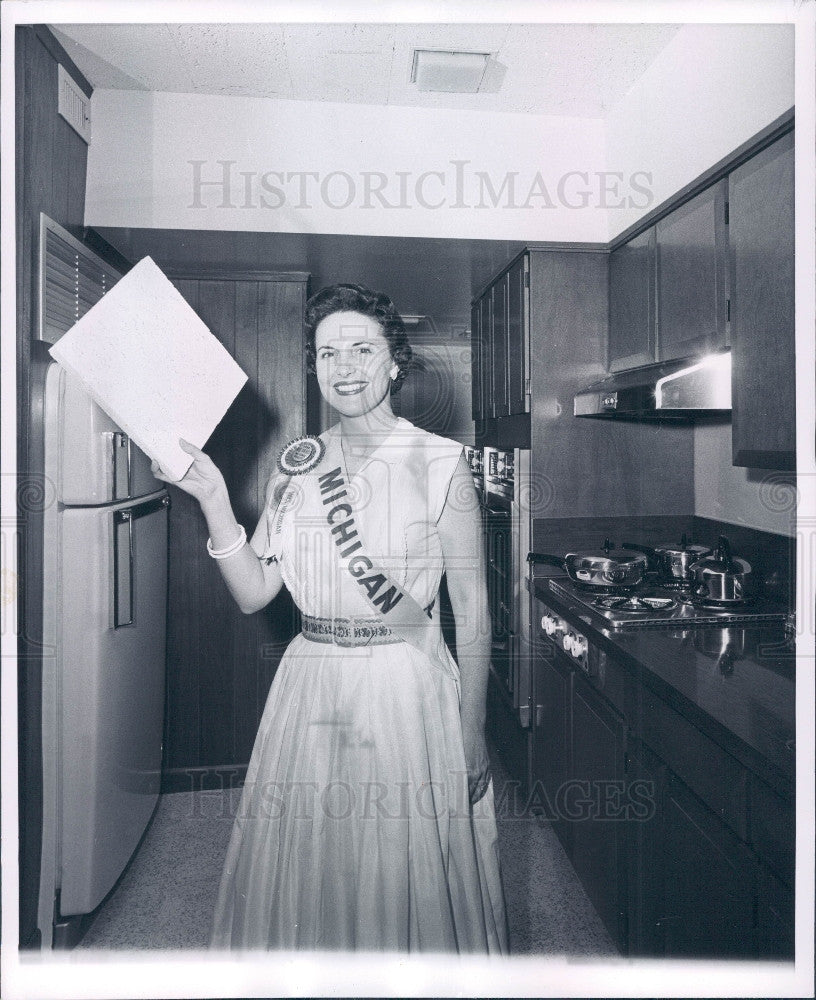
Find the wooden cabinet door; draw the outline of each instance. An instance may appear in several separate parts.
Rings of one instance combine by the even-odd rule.
[[[490,289],[479,299],[480,355],[480,378],[482,415],[485,419],[493,416],[493,396],[492,379],[493,345],[492,299]]]
[[[732,353],[732,436],[734,465],[785,470],[795,469],[795,346],[794,303],[794,133],[790,132],[731,173],[729,178]]]
[[[663,796],[667,772],[664,764],[641,743],[628,747],[626,761],[627,783],[627,886],[628,908],[628,954],[632,956],[655,957],[663,954],[665,950],[662,921],[665,910],[663,902]]]
[[[750,957],[754,948],[753,914],[756,868],[750,852],[718,818],[699,801],[679,779],[670,774],[664,801],[664,856],[663,913],[661,917],[667,957]]]
[[[708,188],[656,224],[657,266],[657,340],[659,361],[694,355],[726,345],[726,296],[725,285],[727,268],[726,181],[721,181]]]
[[[619,949],[625,953],[627,946],[627,914],[625,868],[626,838],[625,807],[625,722],[576,670],[573,674],[571,761],[570,780],[575,796],[566,808],[576,814],[572,826],[572,859],[574,867],[588,895]]]
[[[482,365],[481,320],[480,303],[476,301],[471,308],[471,389],[472,417],[475,423],[483,420],[481,371]]]
[[[572,829],[563,816],[562,799],[569,774],[571,669],[560,662],[551,641],[540,633],[540,606],[534,601],[533,631],[538,634],[533,647],[534,697],[532,759],[532,785],[530,799],[532,811],[545,816],[551,823],[568,853],[571,853]]]
[[[528,388],[529,322],[528,292],[529,270],[528,256],[524,254],[510,269],[507,275],[507,323],[508,410],[510,415],[529,413],[530,406]]]
[[[493,286],[491,290],[492,336],[492,364],[491,368],[492,412],[493,418],[507,416],[509,411],[508,399],[507,368],[508,333],[507,324],[507,276],[503,275]]]
[[[608,367],[611,372],[650,363],[655,360],[655,229],[653,227],[612,252],[609,257],[609,322]]]

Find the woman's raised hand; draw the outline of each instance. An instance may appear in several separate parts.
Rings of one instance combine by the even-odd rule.
[[[201,503],[207,502],[217,496],[220,490],[226,490],[225,482],[222,474],[210,457],[203,451],[181,437],[179,441],[180,446],[184,451],[193,456],[193,463],[183,477],[179,480],[170,479],[163,471],[155,460],[151,461],[151,471],[155,477],[178,487],[194,497]]]

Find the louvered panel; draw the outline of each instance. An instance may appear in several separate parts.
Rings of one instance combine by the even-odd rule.
[[[53,344],[78,321],[120,278],[121,274],[109,266],[98,256],[55,222],[43,214],[40,217],[40,290],[38,338]]]

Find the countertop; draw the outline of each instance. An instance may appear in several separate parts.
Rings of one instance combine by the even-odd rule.
[[[795,777],[795,650],[782,625],[740,629],[741,655],[734,660],[731,670],[722,671],[715,651],[726,630],[712,626],[688,630],[658,629],[611,630],[603,627],[583,609],[552,593],[545,577],[533,581],[534,595],[608,654],[617,658],[648,687],[749,768],[780,791],[792,794]],[[534,630],[539,625],[540,614],[533,621]]]

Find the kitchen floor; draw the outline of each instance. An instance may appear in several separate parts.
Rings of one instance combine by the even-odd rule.
[[[164,794],[136,857],[107,901],[103,904],[79,947],[83,949],[202,949],[207,947],[210,920],[240,790]],[[616,949],[576,876],[550,824],[526,811],[497,754],[491,753],[503,876],[510,928],[511,953],[518,955],[616,955]]]

